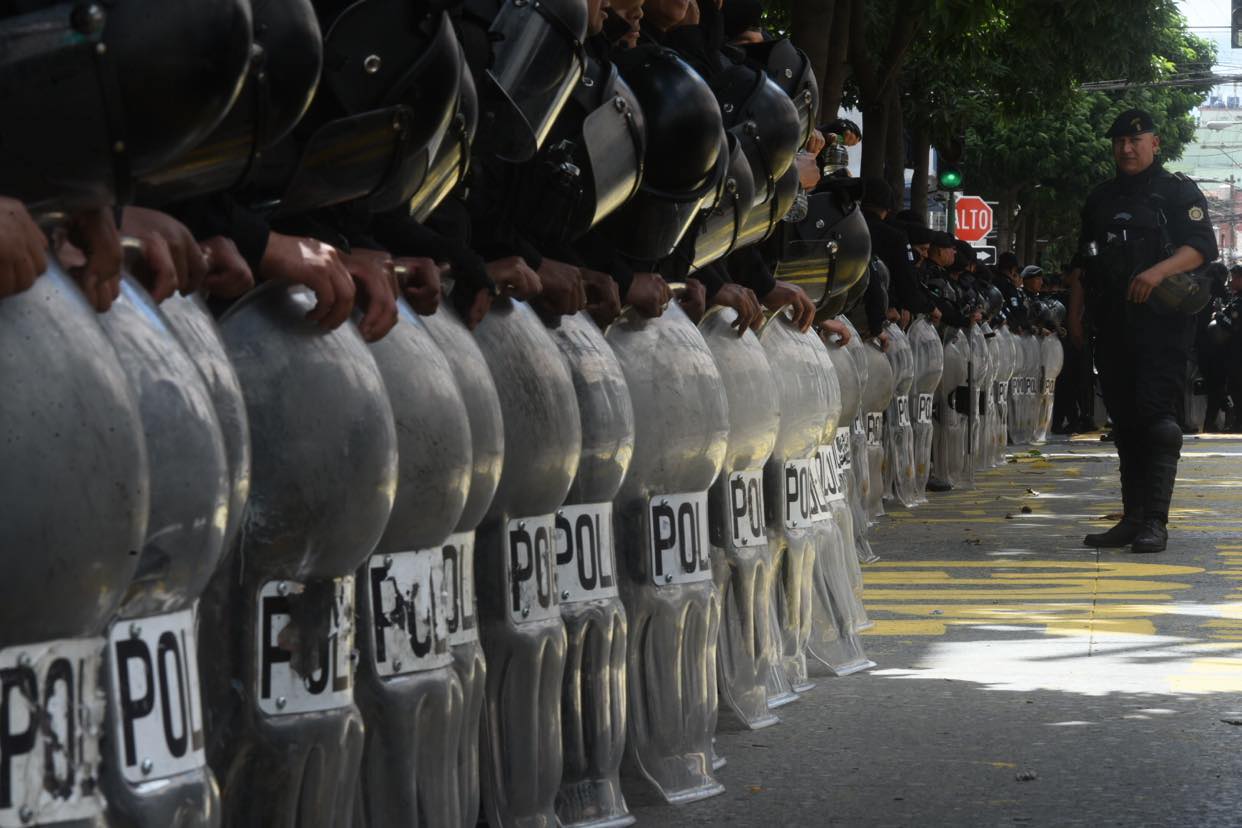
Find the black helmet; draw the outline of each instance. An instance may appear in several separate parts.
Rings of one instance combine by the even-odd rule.
[[[818,85],[808,55],[787,39],[782,39],[745,45],[741,47],[745,52],[748,59],[764,67],[769,77],[785,92],[795,105],[801,127],[801,136],[799,147],[803,146],[809,139],[814,129],[820,100]]]
[[[0,97],[5,114],[0,170],[6,193],[40,209],[98,206],[129,197],[133,177],[166,165],[198,144],[224,117],[240,90],[251,51],[251,14],[247,0],[171,0],[157,4],[119,0],[109,3],[47,3],[39,10],[5,17],[0,23],[0,75],[7,79]]]
[[[653,261],[667,256],[674,249],[702,207],[717,203],[729,162],[728,146],[717,102],[704,80],[672,51],[655,46],[642,46],[622,52],[615,63],[623,79],[629,84],[645,115],[646,145],[642,183],[636,195],[600,225],[621,253],[636,259]]]
[[[516,213],[520,227],[543,243],[574,241],[633,196],[639,187],[645,150],[645,130],[643,112],[633,92],[611,64],[588,60],[587,68],[558,119],[547,142],[528,167],[533,181],[524,184],[516,195],[521,204]]]
[[[984,312],[985,318],[990,319],[997,317],[1001,313],[1004,303],[1004,298],[998,288],[991,284],[987,284],[981,292],[984,306]]]
[[[410,200],[410,212],[416,221],[423,222],[455,187],[464,179],[469,168],[471,149],[478,123],[478,101],[472,76],[463,60],[462,64],[458,104],[448,131],[443,138],[422,185]]]
[[[723,198],[705,215],[695,242],[694,260],[693,265],[697,269],[726,256],[738,248],[743,222],[752,209],[755,187],[750,164],[737,137],[729,132],[729,166],[725,177]]]
[[[851,179],[839,186],[817,192],[808,197],[808,214],[800,223],[785,225],[780,259],[775,274],[778,278],[800,285],[824,310],[841,305],[833,300],[843,296],[867,274],[872,254],[870,235],[863,215],[855,200],[857,193],[857,179]]]
[[[257,177],[255,188],[278,199],[280,213],[296,213],[346,201],[363,200],[375,211],[387,211],[407,204],[424,183],[431,161],[450,125],[459,101],[462,54],[446,12],[419,16],[405,0],[361,0],[347,8],[328,27],[324,40],[326,66],[322,85],[306,116],[289,138],[279,144]],[[368,32],[385,29],[385,38],[370,39]]]
[[[260,163],[265,152],[288,135],[305,113],[318,85],[322,64],[322,35],[310,0],[252,0],[254,35],[248,71],[240,94],[221,124],[198,146],[169,164],[143,175],[138,184],[141,201],[148,204],[160,204],[224,190],[244,184]]]
[[[585,59],[583,44],[589,23],[586,0],[503,0],[468,0],[465,7],[470,20],[489,20],[488,37],[492,44],[492,62],[480,78],[476,78],[479,93],[481,130],[477,139],[481,149],[513,162],[529,161],[540,148],[583,71]]]
[[[745,65],[733,65],[711,78],[711,87],[719,102],[725,128],[739,137],[744,152],[751,163],[752,174],[756,187],[755,202],[770,200],[775,194],[777,182],[789,169],[801,144],[798,114],[789,96],[763,73]]]

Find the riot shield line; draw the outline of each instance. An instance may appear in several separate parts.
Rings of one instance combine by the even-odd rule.
[[[830,350],[841,351],[840,345],[828,345],[815,336],[820,365],[828,391],[825,423],[816,448],[812,470],[812,492],[818,508],[812,523],[817,541],[812,582],[812,619],[807,652],[837,676],[846,675],[871,666],[857,633],[871,626],[862,600],[863,578],[857,555],[853,551],[853,532],[852,519],[839,481],[839,462],[836,456],[836,437],[843,407],[843,393]],[[855,373],[850,363],[851,379]],[[850,362],[843,353],[843,362]]]
[[[883,496],[892,498],[909,509],[919,501],[915,478],[913,420],[910,404],[910,394],[914,379],[914,356],[910,341],[898,324],[886,322],[885,329],[889,337],[887,355],[894,377],[893,397],[886,412],[884,437],[886,477]]]
[[[708,490],[721,470],[728,441],[728,410],[720,375],[702,335],[674,301],[659,318],[646,319],[627,313],[610,326],[605,337],[616,353],[631,392],[636,427],[634,453],[629,472],[614,502],[619,584],[628,619],[627,668],[629,703],[626,754],[622,772],[646,784],[632,794],[678,804],[718,794],[724,790],[713,774],[711,740],[717,713],[716,644],[720,620],[720,600],[712,579],[708,522]]]
[[[556,517],[556,566],[561,615],[567,634],[566,666],[561,687],[562,775],[556,801],[557,815],[562,826],[622,827],[633,823],[620,785],[620,770],[626,739],[627,678],[626,674],[627,622],[619,592],[612,503],[628,471],[635,440],[634,413],[622,368],[599,328],[585,312],[563,317],[552,336],[566,361],[574,384],[582,430],[581,455],[568,497]]]
[[[1010,330],[1007,323],[1002,323],[997,331],[1000,359],[996,385],[997,429],[994,465],[1001,465],[1005,460],[1005,453],[1010,441],[1010,402],[1019,358],[1017,340]]]
[[[1000,406],[998,400],[999,377],[1005,369],[1003,362],[1003,343],[998,326],[984,324],[990,371],[987,382],[981,388],[981,393],[986,396],[987,404],[981,462],[981,468],[989,469],[998,466],[998,449],[1001,426]]]
[[[13,721],[0,770],[0,825],[69,823],[87,826],[106,825],[105,801],[99,785],[101,726],[107,705],[102,681],[107,627],[134,575],[148,522],[149,471],[139,403],[94,310],[64,270],[49,256],[49,267],[27,291],[0,301],[0,373],[9,385],[0,397],[0,427],[6,447],[5,462],[0,463],[0,556],[5,576],[0,582],[0,602],[5,608],[5,622],[0,627],[0,669],[6,677],[6,704],[26,710],[26,727]],[[87,729],[82,739],[63,739],[79,725]]]
[[[556,510],[563,504],[578,467],[583,437],[572,377],[558,348],[532,308],[518,300],[495,304],[474,333],[495,382],[503,418],[505,451],[498,488],[477,535],[475,570],[481,638],[488,665],[481,753],[485,818],[492,826],[556,826],[555,803],[562,776],[561,692],[566,652],[566,632],[560,611],[555,558]]]
[[[961,484],[968,451],[968,416],[970,408],[969,387],[969,342],[962,330],[946,329],[943,341],[944,364],[941,381],[933,409],[934,432],[932,458],[932,475],[941,482],[950,486],[956,486]]]
[[[449,644],[448,618],[460,615],[449,600],[443,548],[458,522],[466,501],[473,466],[468,415],[450,364],[420,319],[403,299],[398,300],[398,324],[370,348],[383,378],[397,429],[397,485],[393,509],[377,547],[356,573],[359,664],[356,679],[356,699],[367,727],[355,824],[383,826],[416,819],[430,825],[463,825],[457,763],[444,758],[458,756],[464,726],[465,696]]]
[[[202,625],[214,633],[200,641],[207,757],[223,788],[222,820],[228,825],[331,826],[351,823],[363,745],[363,722],[353,699],[355,569],[370,556],[388,521],[396,487],[397,446],[391,409],[378,366],[351,323],[327,333],[305,318],[316,300],[308,290],[269,282],[241,299],[221,319],[221,333],[242,389],[252,437],[251,493],[234,551],[226,565],[218,569],[201,602]]]
[[[868,460],[864,399],[870,376],[867,348],[857,331],[845,315],[836,318],[848,326],[851,334],[850,340],[845,347],[859,381],[859,399],[857,411],[852,421],[842,423],[838,430],[837,443],[839,468],[846,474],[845,490],[847,502],[850,507],[854,533],[854,543],[856,555],[861,563],[869,563],[878,560],[867,537],[870,522],[866,507],[866,493],[870,487],[870,466]]]
[[[471,470],[466,501],[454,533],[447,538],[442,549],[444,580],[448,593],[445,620],[454,670],[463,689],[463,714],[456,758],[456,784],[461,826],[473,826],[478,820],[480,804],[480,730],[487,670],[478,628],[475,582],[475,530],[485,516],[499,482],[504,452],[504,430],[499,397],[489,367],[474,337],[453,310],[450,302],[444,302],[435,314],[420,318],[450,365],[466,409],[471,440]]]
[[[123,276],[119,298],[100,321],[117,352],[138,401],[147,450],[151,489],[149,520],[135,575],[109,631],[105,662],[108,709],[102,782],[115,822],[126,825],[218,826],[220,817],[219,789],[206,761],[197,649],[197,602],[222,555],[230,491],[224,443],[213,401],[200,372],[154,301],[130,275]]]
[[[782,646],[780,667],[796,692],[811,688],[806,665],[806,650],[811,630],[817,533],[813,524],[820,510],[813,477],[816,454],[830,416],[831,389],[821,356],[823,346],[815,332],[800,332],[783,311],[770,318],[759,335],[770,364],[781,366],[774,374],[782,417],[774,449],[765,469],[765,502],[774,566],[773,614]]]
[[[885,491],[885,413],[894,397],[895,379],[893,367],[876,340],[866,344],[864,348],[868,363],[868,380],[862,394],[868,476],[863,495],[870,526],[874,519],[884,515],[883,498]]]
[[[1060,340],[1055,333],[1048,333],[1037,337],[1040,351],[1040,383],[1038,387],[1038,406],[1032,431],[1032,443],[1039,445],[1045,444],[1052,422],[1056,382],[1064,363],[1064,351]]]
[[[973,489],[976,472],[986,468],[984,451],[986,426],[988,411],[986,389],[990,388],[991,377],[994,373],[990,358],[986,332],[982,323],[974,323],[969,328],[970,354],[970,410],[969,414],[970,438],[968,446],[969,457],[963,472],[965,486]]]
[[[780,409],[771,367],[758,337],[748,330],[740,338],[732,326],[738,315],[733,309],[715,308],[699,325],[721,376],[729,414],[729,438],[722,471],[709,497],[709,529],[712,547],[712,566],[722,608],[716,665],[721,698],[728,712],[745,726],[755,730],[778,722],[768,706],[767,681],[775,653],[768,619],[772,597],[772,558],[765,529],[763,470],[775,444],[780,420]]]
[[[927,503],[926,488],[931,471],[933,436],[933,412],[935,395],[944,369],[944,348],[931,322],[921,314],[911,325],[907,332],[914,359],[914,378],[909,395],[914,447],[916,503]]]
[[[1019,365],[1015,388],[1011,389],[1011,434],[1015,445],[1029,445],[1033,439],[1038,393],[1037,389],[1040,372],[1041,355],[1038,343],[1034,335],[1028,332],[1018,335]]]

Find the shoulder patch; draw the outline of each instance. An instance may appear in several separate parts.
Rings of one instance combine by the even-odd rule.
[[[1190,220],[1198,222],[1203,220],[1205,217],[1205,212],[1200,206],[1196,205],[1189,208],[1188,215]]]

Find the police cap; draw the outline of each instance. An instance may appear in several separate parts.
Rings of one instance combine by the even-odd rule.
[[[1027,265],[1021,272],[1021,278],[1025,280],[1043,277],[1043,270],[1039,266],[1033,265]]]
[[[946,232],[934,232],[930,242],[932,246],[947,248],[955,248],[956,244],[953,236]]]
[[[1105,137],[1111,138],[1135,136],[1146,133],[1154,132],[1155,126],[1151,115],[1146,111],[1139,109],[1129,109],[1118,115],[1107,132]]]

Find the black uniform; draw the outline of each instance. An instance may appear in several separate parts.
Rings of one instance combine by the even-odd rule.
[[[1134,176],[1120,175],[1096,188],[1089,196],[1082,212],[1081,250],[1096,252],[1085,260],[1084,292],[1105,403],[1113,422],[1127,519],[1166,522],[1183,436],[1177,417],[1186,379],[1186,366],[1194,334],[1194,317],[1186,314],[1160,314],[1151,301],[1139,305],[1125,298],[1132,277],[1162,260],[1184,245],[1201,252],[1206,263],[1217,258],[1218,252],[1204,197],[1192,180],[1170,173],[1156,163]]]

